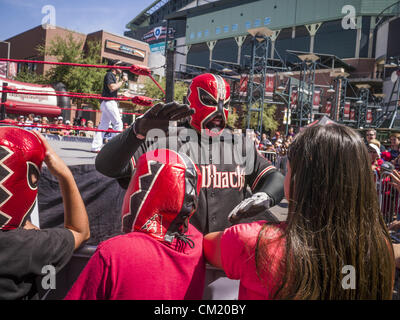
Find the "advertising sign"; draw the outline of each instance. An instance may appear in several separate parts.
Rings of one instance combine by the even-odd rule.
[[[344,116],[343,114],[344,119],[349,120],[350,116],[350,102],[345,102],[344,109]]]
[[[38,115],[57,116],[61,114],[61,110],[58,106],[56,96],[36,95],[29,94],[29,91],[54,94],[55,92],[52,86],[46,85],[40,85],[21,82],[0,77],[0,86],[1,88],[4,82],[8,83],[8,86],[17,89],[22,89],[28,92],[26,93],[7,93],[6,108],[6,113],[17,114],[27,114],[31,113]]]
[[[265,91],[266,97],[271,98],[272,98],[274,93],[275,79],[275,73],[267,73],[266,76],[266,84]]]
[[[156,41],[163,39],[165,40],[166,36],[166,27],[160,26],[159,26],[152,29],[145,34],[143,36],[142,40],[148,43]],[[168,35],[169,37],[173,37],[175,31],[173,28],[169,28]]]
[[[125,53],[126,54],[131,55],[138,58],[144,59],[146,54],[145,51],[129,46],[110,40],[106,40],[105,47],[107,49]]]

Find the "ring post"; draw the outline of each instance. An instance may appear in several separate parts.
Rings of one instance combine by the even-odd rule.
[[[5,103],[7,100],[7,93],[5,92],[7,87],[8,87],[8,83],[7,82],[3,82],[2,91],[3,89],[1,100],[0,116],[0,120],[5,120],[6,116],[6,108]]]

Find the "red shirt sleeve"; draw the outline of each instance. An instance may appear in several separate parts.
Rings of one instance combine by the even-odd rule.
[[[83,270],[65,298],[65,300],[101,300],[108,299],[109,294],[107,290],[111,287],[106,284],[109,282],[110,272],[109,264],[102,254],[100,245]]]
[[[240,224],[226,229],[223,234],[220,245],[221,247],[221,259],[223,268],[228,278],[235,279],[240,279],[242,272],[246,271],[249,258],[250,259],[255,259],[255,249],[259,233],[265,221],[258,221],[256,222]]]

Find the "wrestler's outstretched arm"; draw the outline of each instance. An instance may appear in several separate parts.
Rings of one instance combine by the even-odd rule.
[[[107,143],[98,154],[95,161],[96,169],[101,173],[109,177],[118,178],[126,177],[130,176],[132,171],[131,160],[134,154],[141,148],[143,154],[146,150],[145,137],[150,130],[155,129],[160,129],[164,131],[168,130],[169,121],[176,121],[191,115],[194,111],[186,105],[179,104],[175,102],[166,104],[160,103],[150,109],[140,117],[136,119],[135,123],[122,133],[116,136]]]
[[[131,175],[131,169],[130,162],[135,152],[139,149],[141,145],[144,145],[144,140],[136,137],[132,125],[122,133],[114,137],[107,143],[103,147],[96,157],[95,164],[97,171],[108,177],[117,178],[123,177]]]
[[[249,170],[250,174],[246,176],[246,182],[250,187],[253,195],[240,203],[229,213],[228,220],[234,224],[238,223],[243,219],[251,218],[255,220],[258,216],[260,220],[265,219],[271,222],[279,222],[279,219],[268,209],[280,203],[284,196],[284,176],[268,161],[259,153],[257,151],[253,144],[248,144],[252,146],[250,152],[254,152],[254,159],[253,170]]]

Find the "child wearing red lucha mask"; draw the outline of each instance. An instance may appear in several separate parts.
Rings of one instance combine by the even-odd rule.
[[[38,298],[34,280],[42,274],[45,267],[54,267],[56,272],[66,265],[73,253],[90,235],[88,219],[84,204],[71,172],[65,164],[57,155],[44,138],[38,133],[13,127],[0,127],[0,300],[33,299]],[[28,220],[35,206],[41,167],[43,160],[47,166],[48,170],[58,179],[64,202],[64,228],[56,228],[40,230]]]
[[[201,183],[201,172],[188,156],[165,149],[160,149],[155,152],[149,152],[141,156],[137,164],[136,169],[126,193],[122,210],[122,228],[126,235],[115,237],[101,243],[66,297],[67,300],[85,299],[92,300],[165,300],[202,299],[205,275],[205,263],[203,257],[202,234],[188,222],[196,210]]]

